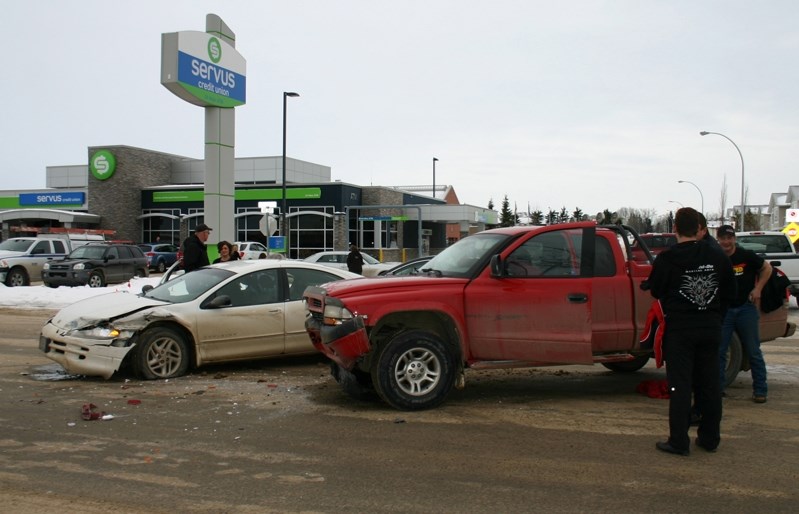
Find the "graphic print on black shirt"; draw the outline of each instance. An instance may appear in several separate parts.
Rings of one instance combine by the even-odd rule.
[[[698,310],[705,310],[712,303],[716,296],[719,284],[718,277],[712,264],[705,264],[693,270],[686,270],[682,277],[679,291],[680,295],[693,304],[697,306]]]

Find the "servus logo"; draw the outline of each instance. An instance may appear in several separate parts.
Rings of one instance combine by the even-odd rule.
[[[214,64],[219,63],[222,57],[222,49],[218,39],[215,37],[211,37],[208,42],[208,53],[209,57]]]
[[[114,155],[109,150],[99,150],[90,158],[90,171],[95,178],[99,180],[105,180],[111,177],[115,171],[116,163]]]

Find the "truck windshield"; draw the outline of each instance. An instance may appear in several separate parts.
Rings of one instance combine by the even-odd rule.
[[[429,270],[444,276],[461,277],[472,276],[476,270],[475,268],[486,263],[489,256],[494,254],[510,237],[505,234],[491,234],[483,233],[470,236],[460,240],[437,255],[429,262],[421,268],[422,273]]]
[[[25,252],[31,245],[34,241],[30,240],[14,239],[10,239],[0,243],[0,250],[19,252]]]

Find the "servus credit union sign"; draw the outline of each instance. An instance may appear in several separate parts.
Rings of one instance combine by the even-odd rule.
[[[183,31],[162,34],[162,56],[161,83],[174,94],[182,99],[199,106],[230,108],[245,104],[246,98],[246,61],[233,47],[213,34],[197,31]]]

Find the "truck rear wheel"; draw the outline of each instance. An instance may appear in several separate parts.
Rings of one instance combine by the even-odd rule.
[[[383,346],[372,368],[372,381],[378,395],[391,406],[403,410],[420,410],[434,407],[443,402],[453,387],[457,376],[456,361],[451,350],[436,335],[423,331],[412,331],[399,334]]]
[[[612,371],[628,373],[637,371],[646,365],[652,355],[646,354],[633,358],[635,359],[629,361],[611,362],[602,363],[603,366]]]
[[[737,333],[733,332],[728,351],[726,360],[727,366],[725,370],[725,380],[724,384],[725,388],[730,386],[733,383],[741,369],[743,358],[743,350],[742,345]]]

